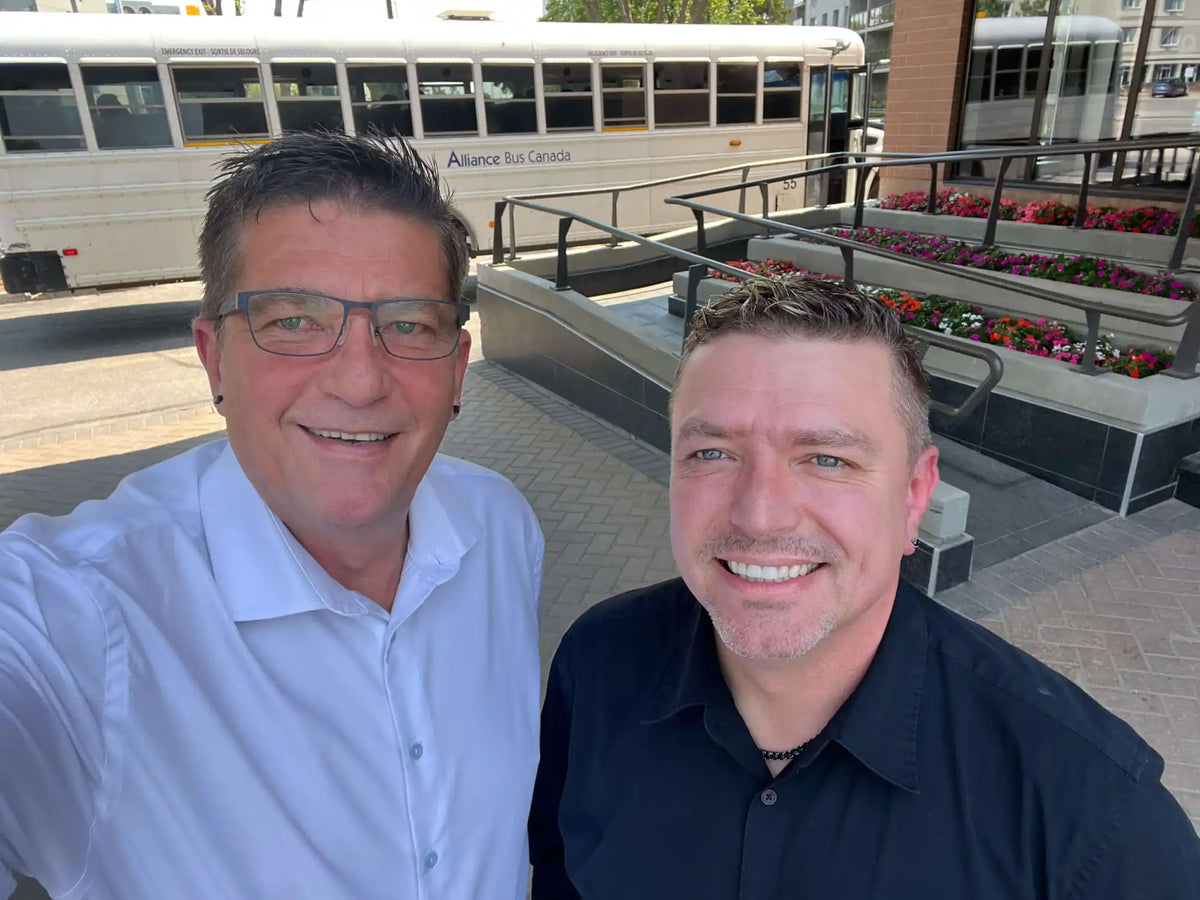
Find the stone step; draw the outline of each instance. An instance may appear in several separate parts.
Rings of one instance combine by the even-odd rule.
[[[1200,453],[1195,453],[1186,457],[1180,462],[1178,472],[1178,481],[1175,495],[1176,499],[1196,507],[1200,507]]]

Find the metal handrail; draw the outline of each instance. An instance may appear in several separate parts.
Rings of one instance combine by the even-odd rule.
[[[568,198],[611,194],[611,227],[618,228],[618,198],[624,193],[739,171],[743,183],[748,177],[752,168],[803,163],[824,159],[840,159],[876,157],[882,159],[903,159],[917,154],[895,152],[851,151],[840,151],[745,162],[686,174],[646,180],[616,186],[540,192],[512,195],[504,199],[527,201],[557,198]],[[512,205],[508,208],[509,218],[509,261],[515,260],[517,247],[514,209]],[[745,212],[745,191],[741,190],[739,198],[739,212]],[[723,191],[738,190],[738,185],[723,188]],[[609,246],[617,246],[614,239],[609,241]]]
[[[685,341],[697,307],[699,281],[712,269],[741,280],[753,277],[752,273],[620,228],[608,225],[577,213],[515,198],[507,198],[496,203],[494,223],[493,264],[502,264],[504,260],[500,226],[506,203],[559,217],[555,282],[555,290],[569,290],[567,239],[570,227],[575,221],[625,240],[652,247],[689,263],[684,322],[684,337]],[[988,375],[958,407],[935,400],[930,401],[931,409],[952,418],[959,419],[971,414],[1003,377],[1003,363],[998,354],[986,346],[957,341],[938,333],[905,325],[906,332],[917,341],[981,360],[988,366]]]
[[[1194,156],[1200,148],[1200,136],[1182,136],[1177,138],[1137,138],[1113,141],[1101,141],[1044,147],[1017,146],[978,150],[949,151],[933,154],[913,155],[900,159],[883,159],[875,161],[849,162],[836,166],[805,170],[753,181],[739,183],[738,189],[757,187],[765,198],[769,184],[785,180],[803,179],[830,171],[861,171],[865,174],[856,180],[854,228],[862,227],[865,199],[866,170],[929,165],[931,172],[926,214],[936,215],[938,166],[967,161],[1000,160],[1000,165],[994,182],[991,201],[981,246],[994,246],[1004,184],[1009,166],[1017,159],[1083,155],[1085,172],[1080,180],[1073,228],[1081,230],[1085,222],[1095,154],[1191,147]],[[1181,267],[1190,233],[1189,224],[1195,213],[1200,191],[1200,168],[1192,162],[1191,177],[1179,226],[1166,267],[1173,272]],[[668,198],[668,203],[677,198],[690,199],[726,192],[733,188],[718,186]]]
[[[1177,348],[1175,366],[1162,373],[1178,378],[1196,378],[1195,367],[1200,351],[1200,299],[1185,303],[1179,313],[1170,315],[1115,306],[1103,301],[1086,300],[1033,285],[1027,285],[1003,279],[995,273],[907,256],[893,251],[815,230],[734,212],[681,197],[670,197],[665,203],[692,208],[698,223],[698,244],[703,245],[703,214],[708,213],[766,227],[767,231],[779,231],[819,243],[830,244],[841,249],[844,266],[844,280],[850,287],[854,285],[854,253],[858,251],[914,267],[1060,304],[1083,311],[1088,325],[1084,354],[1080,364],[1081,371],[1089,375],[1102,374],[1095,363],[1101,316],[1106,315],[1116,318],[1169,327],[1184,325],[1185,330]]]

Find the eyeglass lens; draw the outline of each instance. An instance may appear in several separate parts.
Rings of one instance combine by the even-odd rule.
[[[284,355],[320,355],[332,351],[336,345],[344,317],[344,307],[336,299],[298,292],[255,294],[247,303],[248,320],[253,339],[263,350]],[[453,309],[448,305],[418,300],[397,300],[379,304],[376,309],[380,337],[388,352],[396,356],[414,359],[432,359],[448,355],[457,343],[458,331]]]

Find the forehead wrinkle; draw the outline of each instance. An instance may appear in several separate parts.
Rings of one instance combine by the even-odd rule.
[[[856,429],[839,427],[790,428],[786,426],[768,429],[723,425],[698,417],[690,417],[681,424],[677,438],[681,441],[696,437],[707,437],[717,439],[736,439],[748,437],[764,437],[775,442],[795,447],[810,446],[857,449],[867,453],[877,452],[876,443],[864,433]]]

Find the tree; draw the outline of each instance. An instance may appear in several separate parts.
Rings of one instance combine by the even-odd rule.
[[[548,0],[543,21],[570,22],[687,23],[742,24],[787,24],[787,12],[783,0]]]
[[[207,15],[223,15],[223,4],[222,0],[202,0],[203,7]],[[243,0],[234,0],[234,12],[235,16],[241,16],[243,13]]]
[[[1022,16],[1034,17],[1047,15],[1049,6],[1049,0],[1022,0],[1019,11]]]
[[[976,7],[976,16],[999,17],[1003,17],[1007,14],[1008,5],[1000,0],[977,0]]]

